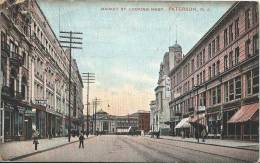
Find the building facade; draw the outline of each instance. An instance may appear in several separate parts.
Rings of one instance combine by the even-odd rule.
[[[30,139],[34,130],[38,129],[41,137],[52,137],[66,135],[67,133],[69,106],[68,102],[69,96],[68,85],[69,67],[69,57],[65,50],[62,49],[56,36],[39,6],[36,0],[26,0],[24,1],[5,1],[1,6],[0,24],[1,40],[1,65],[3,72],[3,85],[1,99],[1,105],[4,109],[4,136],[6,141],[11,140],[19,140]],[[76,118],[79,118],[83,109],[82,98],[82,88],[83,86],[75,60],[72,65],[72,83],[73,83],[71,99],[71,115]]]
[[[102,132],[106,134],[113,134],[128,133],[130,127],[136,130],[143,130],[144,132],[148,132],[150,128],[149,126],[150,124],[150,113],[146,111],[139,111],[135,113],[127,115],[121,116],[110,115],[106,112],[102,110],[101,110],[96,113],[96,124],[95,121],[95,115],[91,116],[90,123],[94,130]],[[90,132],[93,132],[92,127],[90,127]]]
[[[200,126],[205,127],[210,135],[207,136],[214,137],[246,140],[254,140],[258,139],[258,115],[259,101],[258,97],[259,91],[259,13],[257,2],[235,2],[234,4],[181,60],[180,62],[172,68],[169,74],[171,81],[171,95],[170,108],[172,111],[171,118],[180,120],[188,117],[191,124],[190,132],[186,133],[190,136],[194,136],[196,129],[199,133]],[[173,127],[178,124],[176,122]]]

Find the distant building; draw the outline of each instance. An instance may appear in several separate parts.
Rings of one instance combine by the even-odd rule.
[[[95,115],[92,115],[91,120],[90,118],[90,123],[92,127],[90,127],[90,132],[95,132],[95,130],[98,131],[103,132],[107,134],[114,134],[123,132],[127,132],[129,129],[131,127],[137,130],[143,130],[146,132],[150,131],[149,130],[150,120],[150,113],[146,111],[139,111],[135,113],[127,115],[122,116],[110,115],[106,112],[102,110],[101,110],[96,113],[96,126],[95,123]]]

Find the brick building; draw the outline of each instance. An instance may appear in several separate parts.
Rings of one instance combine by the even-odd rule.
[[[259,15],[258,4],[255,2],[235,2],[230,8],[181,60],[173,69],[171,69],[169,75],[171,79],[171,100],[169,104],[171,112],[171,119],[177,119],[178,121],[172,125],[172,130],[182,119],[187,118],[192,125],[186,133],[189,136],[194,136],[195,130],[199,131],[200,126],[205,126],[209,133],[209,136],[223,138],[256,140],[258,137],[258,110],[259,104],[258,102],[259,86]]]
[[[68,100],[69,98],[68,84],[69,70],[69,58],[64,48],[62,49],[58,40],[36,0],[28,0],[12,1],[8,0],[0,3],[0,10],[1,56],[1,67],[3,75],[1,79],[3,84],[1,91],[1,108],[3,108],[0,112],[0,126],[1,130],[0,134],[2,141],[31,139],[33,130],[38,129],[41,138],[50,136],[60,136],[67,135],[69,106]],[[83,110],[82,93],[83,85],[77,65],[76,61],[72,60],[72,83],[71,106],[72,128],[78,128],[83,115]]]

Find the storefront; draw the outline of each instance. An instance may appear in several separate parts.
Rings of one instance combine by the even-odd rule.
[[[175,126],[175,130],[176,136],[182,136],[183,138],[186,137],[190,137],[190,128],[191,126],[189,122],[190,120],[189,116],[188,118],[184,118]]]
[[[213,138],[220,138],[221,136],[221,119],[222,115],[221,117],[221,112],[217,111],[219,112],[207,113],[207,125],[208,137]]]
[[[205,127],[206,129],[207,123],[207,122],[206,118],[205,113],[200,113],[202,114],[199,114],[192,116],[189,122],[191,125],[190,135],[192,135],[194,137],[200,136],[200,134]]]
[[[252,103],[254,104],[250,104],[242,106],[241,107],[238,111],[233,114],[233,116],[226,122],[230,125],[233,125],[235,129],[235,138],[242,140],[254,140],[254,141],[258,140],[259,115],[259,103]]]

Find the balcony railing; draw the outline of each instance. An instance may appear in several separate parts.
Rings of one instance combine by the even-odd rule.
[[[1,44],[2,56],[8,58],[6,57],[10,57],[10,46],[5,42],[1,42]]]
[[[13,65],[19,66],[19,67],[23,65],[23,61],[22,56],[21,56],[15,52],[11,52],[10,63]]]

